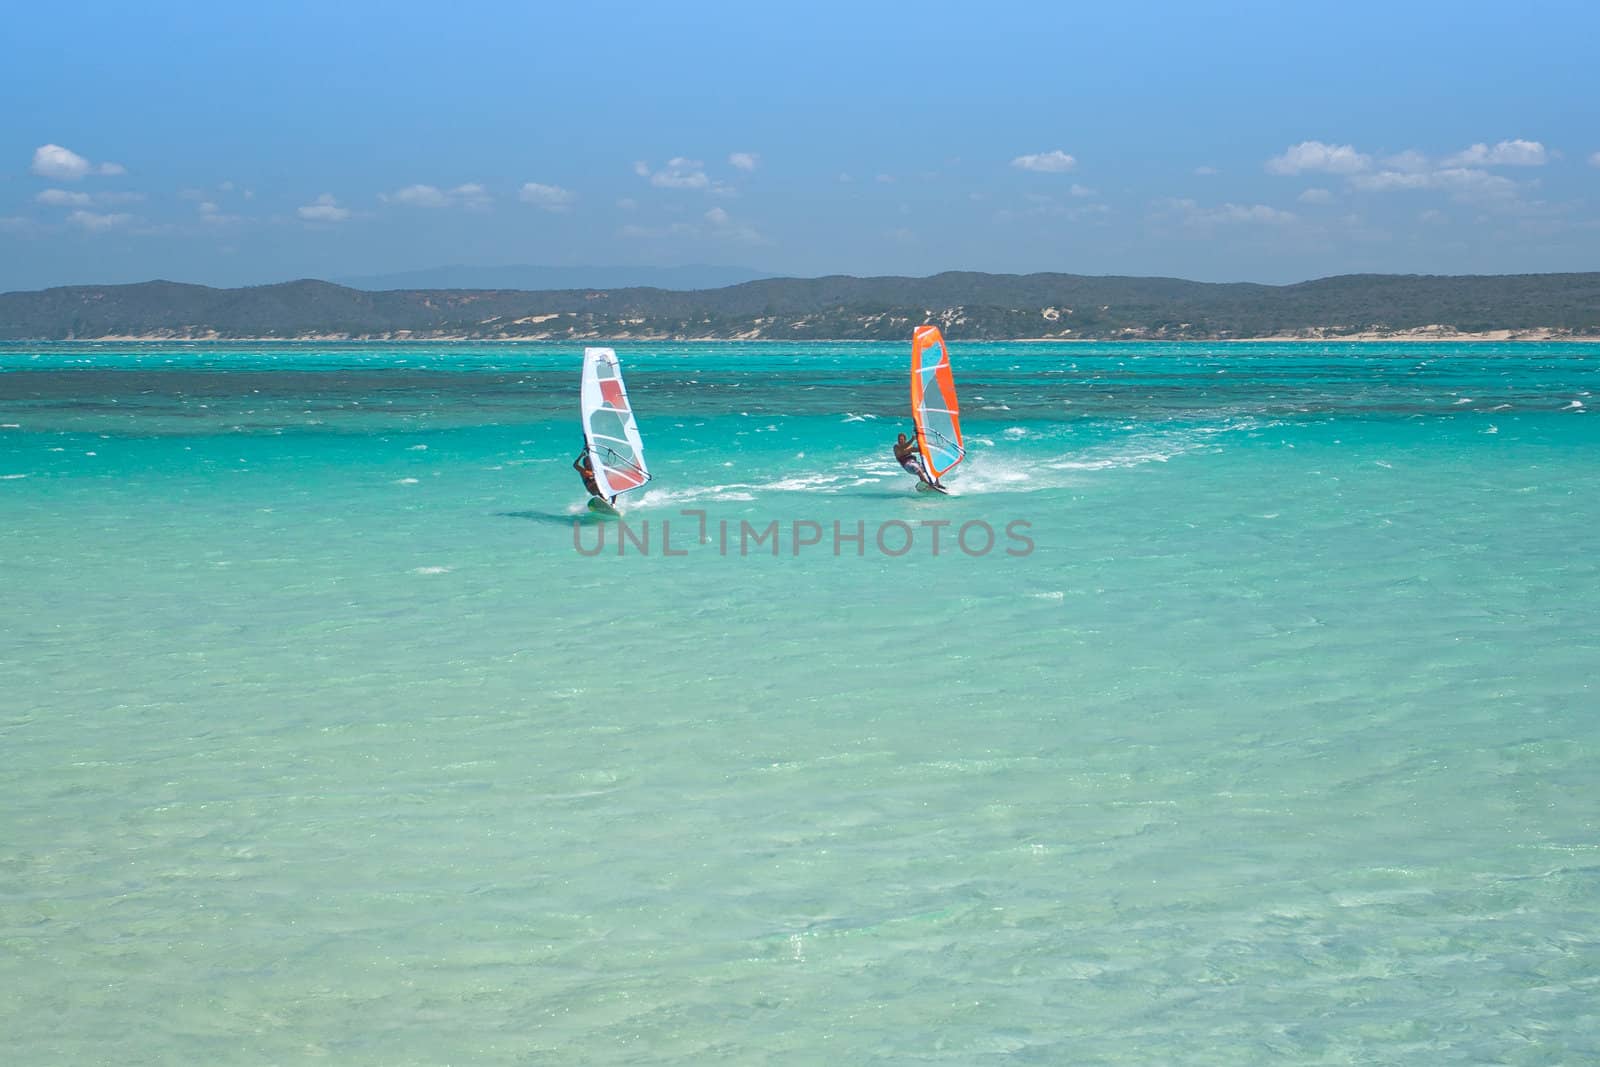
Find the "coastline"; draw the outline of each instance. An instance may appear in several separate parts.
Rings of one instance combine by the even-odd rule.
[[[1600,272],[1575,275],[1493,276],[1348,276],[1277,287],[1075,275],[941,274],[923,278],[778,279],[695,292],[636,289],[551,291],[469,290],[364,292],[312,279],[226,290],[161,281],[107,286],[70,286],[32,292],[0,293],[0,338],[91,343],[552,343],[885,342],[905,339],[919,322],[936,324],[961,343],[1101,344],[1119,342],[1400,343],[1600,341]]]

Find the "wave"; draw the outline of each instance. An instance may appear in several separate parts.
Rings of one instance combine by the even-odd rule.
[[[1136,433],[1112,441],[1074,447],[1070,430],[1045,433],[1019,426],[1006,428],[999,443],[988,437],[969,437],[966,460],[944,481],[952,497],[998,493],[1034,492],[1080,487],[1097,473],[1133,468],[1222,449],[1221,434],[1260,428],[1258,423],[1243,421],[1225,426],[1188,427]],[[807,494],[832,495],[879,485],[889,492],[902,485],[909,491],[912,481],[891,457],[876,451],[837,460],[819,469],[786,471],[782,476],[763,480],[731,480],[696,486],[648,488],[631,503],[634,508],[665,508],[705,502],[748,502],[769,494]],[[1025,452],[1015,446],[1026,440]]]

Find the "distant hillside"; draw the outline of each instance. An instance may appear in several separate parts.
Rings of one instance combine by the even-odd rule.
[[[772,275],[742,268],[699,265],[668,267],[586,266],[566,267],[519,265],[484,267],[456,265],[377,275],[332,279],[337,284],[368,291],[460,289],[505,289],[540,291],[590,287],[608,288],[647,287],[684,291],[719,288],[767,277]]]
[[[694,292],[639,288],[532,291],[417,289],[369,292],[312,280],[228,290],[160,281],[120,286],[82,286],[0,294],[0,339],[356,339],[587,340],[596,339],[903,339],[917,323],[936,322],[959,339],[1244,339],[1270,337],[1496,336],[1600,338],[1600,273],[1460,277],[1351,275],[1284,286],[1200,283],[1171,279],[1036,274],[1023,276],[952,272],[929,277],[770,279]]]

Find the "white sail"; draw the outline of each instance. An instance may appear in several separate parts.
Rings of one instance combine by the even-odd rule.
[[[611,348],[585,348],[581,400],[583,430],[597,486],[608,499],[644,484],[650,477],[635,419],[630,406],[616,354]]]

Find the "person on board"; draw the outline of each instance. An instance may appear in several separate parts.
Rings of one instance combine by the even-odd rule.
[[[906,471],[925,483],[936,485],[936,481],[928,476],[914,442],[908,439],[907,435],[901,432],[894,446],[894,454],[896,459]]]
[[[588,447],[586,442],[584,449],[573,463],[573,467],[579,474],[587,491],[594,497],[611,504],[601,492],[596,481],[589,453]]]

